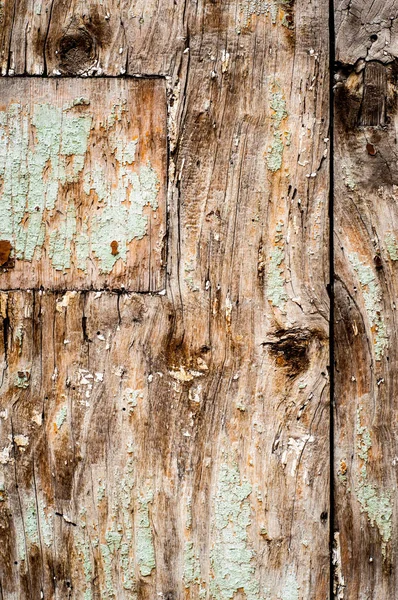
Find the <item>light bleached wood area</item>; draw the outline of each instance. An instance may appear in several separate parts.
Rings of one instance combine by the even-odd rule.
[[[336,598],[347,600],[396,598],[398,594],[397,569],[397,470],[398,460],[397,431],[397,324],[398,258],[397,117],[396,112],[398,39],[397,34],[397,5],[393,2],[354,2],[336,3],[336,51],[337,67],[335,86],[335,195],[334,201],[336,294],[335,335],[336,360],[335,457],[336,487]]]
[[[216,600],[325,600],[329,594],[330,575],[329,552],[329,301],[326,287],[329,280],[328,202],[329,186],[329,52],[328,5],[327,1],[222,1],[63,2],[10,1],[0,5],[1,74],[25,77],[21,90],[40,89],[47,77],[73,87],[72,99],[97,89],[99,97],[92,108],[98,116],[108,104],[107,88],[145,85],[127,76],[161,78],[167,89],[169,153],[167,160],[155,144],[145,158],[168,170],[166,287],[160,294],[128,294],[113,285],[114,291],[85,291],[73,266],[66,290],[53,291],[50,274],[40,281],[44,288],[1,293],[2,349],[0,456],[2,495],[0,505],[0,597],[7,600],[21,599]],[[153,125],[162,131],[166,120],[155,102],[148,102]],[[139,241],[142,253],[151,252],[149,235]],[[29,276],[44,272],[34,256]],[[89,282],[95,289],[103,285],[95,269]],[[98,76],[120,76],[123,84],[109,83],[107,78],[86,79]],[[151,290],[135,283],[134,292]],[[32,84],[29,75],[44,75]],[[133,114],[127,127],[136,128]],[[128,261],[137,259],[131,247]]]

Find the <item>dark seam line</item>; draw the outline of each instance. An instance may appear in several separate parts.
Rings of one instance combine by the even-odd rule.
[[[335,432],[334,409],[335,383],[335,333],[334,328],[335,304],[334,282],[335,278],[334,265],[334,76],[336,51],[335,42],[334,0],[329,0],[329,125],[329,290],[330,310],[329,333],[329,361],[330,367],[329,372],[330,380],[329,439],[329,474],[330,478],[329,491],[330,516],[329,521],[329,547],[330,599],[334,599],[334,586],[335,566],[333,560],[335,522],[335,496],[334,483],[335,477],[334,462],[335,454],[334,450]]]
[[[141,74],[137,73],[110,75],[105,74],[88,76],[83,74],[75,74],[47,75],[46,73],[40,74],[23,73],[23,74],[8,75],[10,74],[0,75],[0,80],[7,79],[13,79],[17,80],[28,79],[43,79],[53,81],[59,81],[65,79],[71,79],[87,81],[92,80],[97,81],[103,79],[109,79],[132,80],[136,81],[141,80],[167,80],[168,74]]]

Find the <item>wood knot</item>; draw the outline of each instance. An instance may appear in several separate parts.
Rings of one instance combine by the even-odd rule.
[[[76,74],[88,71],[94,65],[96,58],[96,43],[94,37],[85,29],[79,28],[71,32],[71,30],[60,39],[58,54],[60,62],[59,67],[62,73],[67,74]]]
[[[292,329],[290,330],[279,330],[273,335],[271,339],[262,343],[263,346],[267,346],[277,365],[285,370],[288,377],[295,377],[299,374],[308,369],[310,363],[309,352],[311,342],[316,339],[320,340],[324,337],[322,332],[299,329]]]

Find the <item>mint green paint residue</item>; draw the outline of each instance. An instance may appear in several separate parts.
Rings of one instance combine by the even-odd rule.
[[[286,578],[283,588],[282,593],[281,600],[299,600],[299,587],[295,576],[293,573],[289,573]]]
[[[267,285],[267,296],[272,305],[283,310],[288,297],[284,287],[283,270],[280,266],[284,260],[285,254],[283,248],[277,247],[271,252],[268,272]]]
[[[91,249],[98,259],[102,273],[109,273],[120,258],[125,262],[127,257],[127,245],[134,239],[142,239],[147,232],[148,217],[143,214],[144,207],[148,205],[154,210],[157,208],[158,180],[156,173],[149,164],[141,168],[139,174],[130,172],[121,167],[119,175],[119,186],[116,190],[112,190],[104,208],[101,213],[93,217],[92,222]],[[118,243],[118,254],[113,255],[111,245],[114,240]]]
[[[356,427],[358,456],[364,463],[360,470],[360,476],[358,485],[356,489],[356,495],[361,507],[361,511],[366,513],[370,522],[372,527],[377,526],[382,540],[382,553],[385,558],[386,544],[391,539],[392,531],[392,504],[389,492],[379,492],[374,485],[367,482],[367,466],[369,451],[372,446],[371,435],[367,428],[361,425],[360,415],[361,411],[361,406],[357,412],[357,418]]]
[[[19,388],[24,389],[28,388],[30,384],[30,371],[22,371],[17,373],[15,380],[15,386]]]
[[[247,529],[250,524],[250,504],[247,499],[251,493],[253,487],[247,482],[242,482],[237,464],[221,464],[215,500],[214,535],[213,547],[210,555],[213,574],[210,584],[211,595],[218,600],[231,600],[239,590],[243,591],[247,600],[260,600],[259,585],[255,578],[255,568],[252,562],[255,556],[254,551],[249,547]]]
[[[276,130],[280,127],[281,123],[288,115],[286,108],[286,102],[281,91],[271,93],[271,99],[270,104],[271,108],[274,112],[272,118],[274,121],[274,126]]]
[[[32,261],[34,257],[39,260],[46,237],[47,221],[55,207],[60,187],[67,183],[79,181],[80,174],[85,168],[85,161],[92,122],[92,115],[72,115],[66,112],[71,106],[62,108],[42,103],[31,107],[19,104],[10,105],[6,111],[0,111],[0,177],[3,182],[0,206],[0,221],[2,225],[2,239],[10,241],[15,259]],[[117,186],[111,186],[101,168],[95,164],[91,172],[83,174],[83,188],[86,194],[95,191],[99,201],[105,203],[103,210],[97,212],[90,222],[91,230],[88,232],[88,221],[84,221],[78,228],[76,209],[74,199],[70,198],[67,210],[51,233],[48,252],[54,269],[60,271],[71,268],[72,255],[75,251],[77,267],[85,271],[91,252],[99,259],[101,273],[109,273],[119,258],[126,262],[128,244],[135,238],[140,239],[147,234],[148,216],[143,214],[146,205],[156,211],[159,181],[156,174],[149,163],[137,172],[132,172],[129,166],[134,162],[138,140],[122,141],[117,138],[113,142],[115,157],[119,164],[117,170]],[[127,102],[122,100],[114,106],[110,115],[105,121],[109,130],[121,118],[122,113],[127,111]],[[89,104],[89,100],[76,98],[71,105]],[[115,240],[118,244],[118,253],[114,256],[111,244]],[[116,133],[109,131],[111,146]],[[32,133],[34,137],[33,143],[28,143]]]
[[[388,252],[389,256],[392,261],[397,261],[398,259],[398,249],[397,240],[395,236],[391,233],[387,233],[384,240],[385,241],[385,245]]]
[[[374,336],[375,340],[374,345],[375,356],[377,361],[381,360],[385,350],[388,345],[388,338],[383,313],[382,292],[375,273],[371,267],[361,262],[357,253],[350,253],[349,258],[351,263],[358,276],[361,286],[366,310],[370,324],[375,330]]]
[[[134,466],[132,454],[132,446],[128,450],[130,455],[127,461],[123,476],[121,482],[119,495],[121,503],[124,525],[124,537],[120,552],[120,559],[123,576],[123,587],[128,590],[133,590],[135,586],[135,577],[134,560],[131,551],[133,544],[133,529],[131,503],[134,484]]]
[[[278,131],[274,133],[274,138],[271,147],[268,152],[267,159],[267,166],[270,171],[275,172],[281,168],[282,164],[283,153],[284,147],[282,140],[282,133]]]
[[[199,560],[197,555],[195,554],[193,542],[188,541],[185,543],[184,558],[184,571],[183,575],[184,583],[187,588],[192,584],[200,582],[201,575],[200,566]]]
[[[55,421],[57,428],[58,431],[61,428],[65,421],[67,416],[67,408],[66,406],[62,406],[56,416]]]
[[[80,155],[84,157],[85,153],[86,155],[89,134],[91,129],[92,119],[91,115],[85,115],[76,117],[67,115],[63,120],[62,131],[61,154],[68,156]]]
[[[152,533],[150,525],[148,504],[153,501],[153,495],[152,491],[148,491],[145,496],[143,496],[138,499],[139,505],[137,513],[138,520],[136,534],[136,552],[137,560],[140,570],[142,576],[149,576],[156,565],[155,560],[155,556]]]
[[[110,549],[107,544],[101,544],[100,548],[103,561],[105,578],[105,589],[102,593],[105,598],[115,598],[115,593],[113,585],[112,568],[112,554]]]
[[[35,500],[31,500],[28,505],[26,510],[24,523],[27,541],[34,545],[39,545],[38,520]]]
[[[357,497],[362,509],[367,515],[372,527],[376,524],[382,539],[382,552],[384,557],[387,542],[391,540],[392,530],[392,503],[389,494],[384,492],[378,492],[374,486],[370,484],[362,482],[356,490]]]

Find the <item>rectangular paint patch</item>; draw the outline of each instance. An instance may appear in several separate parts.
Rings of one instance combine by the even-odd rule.
[[[167,121],[165,85],[161,79],[4,79],[0,79],[0,288],[4,290],[42,288],[50,290],[74,289],[79,290],[122,289],[139,292],[161,291],[165,286],[164,250],[165,240],[167,153]]]

